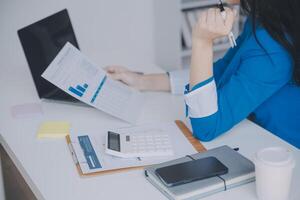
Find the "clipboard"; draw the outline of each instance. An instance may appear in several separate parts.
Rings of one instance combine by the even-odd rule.
[[[72,155],[73,160],[76,166],[78,172],[81,177],[89,177],[93,176],[110,174],[120,172],[125,172],[130,170],[143,169],[148,166],[140,166],[128,167],[116,169],[109,170],[97,172],[87,173],[89,174],[83,174],[75,153],[74,149],[72,145],[71,140],[69,135],[66,136],[66,141]],[[208,150],[203,146],[201,142],[195,138],[194,138],[192,133],[182,121],[178,120],[176,120],[175,123],[180,130],[197,152],[204,152]]]

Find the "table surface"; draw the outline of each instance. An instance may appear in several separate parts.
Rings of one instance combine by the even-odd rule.
[[[4,66],[1,70],[0,79],[0,88],[2,92],[0,100],[0,124],[1,142],[7,152],[38,199],[54,200],[77,199],[115,199],[157,199],[167,199],[143,177],[143,170],[138,170],[121,173],[85,178],[79,177],[68,148],[64,139],[37,139],[36,135],[37,129],[40,123],[47,120],[67,120],[78,129],[85,130],[100,129],[106,126],[122,126],[123,122],[91,107],[46,100],[39,100],[27,66],[15,67]],[[300,151],[246,119],[227,133],[211,142],[204,143],[205,147],[209,149],[222,145],[227,145],[240,148],[240,153],[251,159],[256,151],[262,148],[272,146],[283,146],[293,151],[298,163],[296,167],[292,185],[291,200],[300,200],[300,192],[298,188],[300,183]],[[184,120],[184,105],[182,97],[164,93],[144,92],[146,98],[139,121],[140,123],[155,122],[169,122],[176,119]],[[204,198],[206,200],[221,199],[225,200],[240,199],[242,194],[244,200],[256,200],[255,183],[251,183],[246,185],[223,192]],[[11,114],[11,108],[16,105],[33,102],[40,103],[43,109],[43,115],[23,118],[13,118]]]

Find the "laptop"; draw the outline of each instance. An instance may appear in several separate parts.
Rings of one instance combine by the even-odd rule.
[[[18,30],[18,35],[24,51],[35,85],[39,98],[77,102],[78,100],[73,97],[41,77],[41,75],[66,43],[69,42],[79,49],[79,48],[74,32],[69,16],[67,9],[61,11],[56,13],[30,25]]]

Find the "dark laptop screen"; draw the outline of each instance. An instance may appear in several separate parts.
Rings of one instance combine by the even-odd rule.
[[[65,44],[67,42],[69,42],[78,48],[78,45],[67,10],[65,9],[39,21],[21,29],[18,32],[19,38],[21,42],[32,76],[34,80],[37,91],[40,98],[45,98],[63,100],[76,100],[66,93],[50,83],[41,77],[41,75]]]

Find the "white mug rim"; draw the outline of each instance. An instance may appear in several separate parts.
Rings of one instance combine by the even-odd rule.
[[[288,150],[288,149],[281,147],[266,147],[268,148],[264,148],[255,153],[254,162],[256,164],[263,164],[268,166],[277,167],[285,167],[283,168],[289,167],[294,168],[295,166],[295,161],[291,151]],[[274,162],[262,159],[260,155],[261,154],[266,151],[273,151],[275,150],[279,150],[288,151],[289,156],[288,157],[286,160],[279,162]]]

